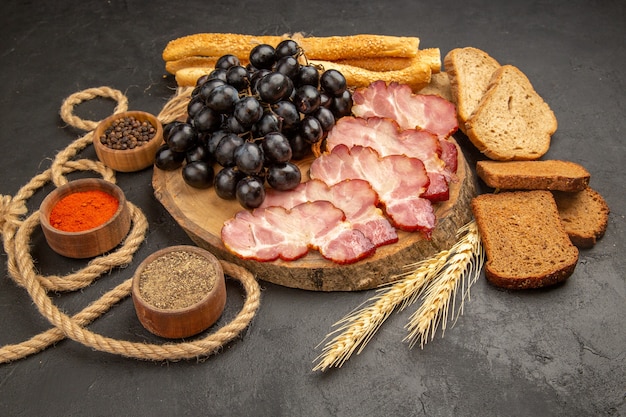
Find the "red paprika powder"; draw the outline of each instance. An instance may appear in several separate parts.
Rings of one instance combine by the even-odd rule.
[[[49,217],[49,221],[52,226],[60,230],[70,232],[76,232],[88,230],[101,225],[108,221],[116,212],[120,202],[113,196],[103,191],[97,190],[88,190],[90,191],[75,192],[64,197],[56,203],[52,209]]]

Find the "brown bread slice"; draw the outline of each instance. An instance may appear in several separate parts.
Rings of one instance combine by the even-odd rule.
[[[471,205],[486,253],[485,273],[488,280],[497,286],[509,289],[523,289],[538,288],[556,284],[567,279],[573,272],[578,260],[578,249],[572,244],[561,223],[554,198],[551,192],[542,190],[535,191],[518,191],[479,195],[473,199]]]
[[[457,107],[457,115],[460,129],[465,132],[465,123],[475,110],[488,87],[493,73],[500,65],[497,61],[486,52],[476,48],[470,47],[456,48],[450,51],[444,58],[444,68],[450,81],[450,88],[453,101]]]
[[[500,161],[511,160],[537,160],[548,151],[552,135],[557,129],[557,119],[548,105],[535,90],[525,74],[513,65],[503,65],[494,72],[489,87],[483,96],[477,108],[465,124],[467,136],[477,149],[491,159]]]
[[[596,243],[604,234],[607,228],[610,210],[604,198],[596,191],[590,188],[587,188],[582,191],[574,193],[558,192],[553,192],[559,212],[562,223],[573,244],[579,248],[592,248]]]
[[[478,161],[476,167],[477,175],[490,187],[501,190],[554,190],[572,192],[584,190],[589,185],[590,174],[584,167],[571,161],[555,160],[543,160],[539,161]]]
[[[436,95],[449,101],[453,102],[451,91],[450,83],[448,75],[444,72],[437,73],[432,73],[430,83],[425,87],[417,92],[419,94]]]

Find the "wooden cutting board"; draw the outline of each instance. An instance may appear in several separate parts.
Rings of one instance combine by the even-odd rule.
[[[350,265],[339,265],[325,259],[316,251],[311,251],[304,257],[295,261],[260,262],[240,259],[226,249],[219,237],[223,223],[243,208],[235,201],[229,201],[219,198],[213,189],[194,189],[183,181],[180,169],[172,171],[163,171],[155,168],[152,181],[155,196],[194,242],[199,246],[210,251],[219,258],[242,266],[254,273],[257,279],[288,287],[317,291],[353,291],[369,289],[397,280],[397,275],[404,272],[404,266],[430,257],[441,250],[450,248],[457,240],[456,231],[472,219],[470,201],[477,194],[474,177],[458,145],[458,181],[451,184],[449,201],[436,204],[437,225],[430,240],[426,240],[418,233],[398,232],[399,238],[397,243],[379,247],[374,256]],[[305,180],[312,159],[299,161]]]

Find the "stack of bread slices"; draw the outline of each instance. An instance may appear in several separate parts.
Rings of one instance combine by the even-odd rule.
[[[514,65],[502,65],[485,52],[475,47],[452,49],[444,58],[445,72],[448,76],[450,97],[456,105],[460,129],[486,158],[476,163],[476,174],[495,192],[480,195],[473,199],[472,208],[487,255],[485,269],[488,280],[498,286],[510,289],[523,289],[544,287],[564,281],[573,273],[578,261],[579,249],[593,247],[607,229],[609,208],[600,194],[589,187],[590,174],[584,167],[573,162],[558,160],[541,160],[550,147],[551,138],[557,128],[557,120],[549,106],[535,90],[526,75]]]

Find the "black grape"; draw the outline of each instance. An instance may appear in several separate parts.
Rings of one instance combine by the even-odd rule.
[[[234,167],[225,167],[220,169],[216,175],[214,181],[214,185],[216,193],[221,199],[232,200],[236,198],[237,183],[245,176]]]
[[[236,197],[239,202],[244,208],[251,209],[258,207],[263,203],[266,194],[263,182],[257,176],[246,176],[237,183],[236,190]]]
[[[182,175],[185,183],[195,188],[207,188],[213,185],[214,173],[212,165],[205,161],[194,161],[185,165],[182,170]]]
[[[270,186],[276,190],[285,191],[295,188],[301,182],[301,172],[298,166],[290,162],[286,162],[284,163],[280,163],[274,164],[269,167],[267,181]]]

